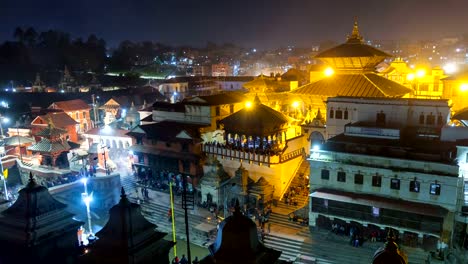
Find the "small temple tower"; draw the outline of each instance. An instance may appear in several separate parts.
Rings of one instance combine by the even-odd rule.
[[[246,264],[277,263],[277,262],[282,252],[265,247],[258,239],[257,229],[256,225],[252,220],[241,213],[238,200],[233,215],[228,217],[222,222],[219,224],[219,228],[217,238],[214,244],[209,247],[210,255],[204,258],[199,262],[202,264],[236,264],[241,263]]]
[[[29,181],[25,187],[19,191],[19,197],[13,205],[1,213],[0,220],[0,245],[2,254],[0,254],[0,263],[67,263],[73,259],[78,241],[77,236],[77,230],[84,223],[72,219],[73,215],[66,210],[67,205],[61,203],[53,198],[46,187],[37,184],[30,172]]]
[[[27,148],[34,153],[40,153],[42,157],[41,161],[41,165],[49,165],[55,167],[64,168],[68,168],[69,166],[67,155],[68,152],[71,148],[64,136],[67,132],[66,130],[58,128],[53,124],[52,119],[49,119],[49,123],[47,128],[37,133],[36,136],[42,137],[40,141]]]
[[[129,129],[132,129],[137,126],[140,125],[140,115],[133,102],[132,101],[131,106],[127,112],[125,118],[125,122],[128,126]]]
[[[395,241],[395,237],[393,232],[390,228],[387,238],[387,242],[374,253],[372,264],[407,264],[408,262],[407,257],[404,253],[399,250],[399,246]]]
[[[127,197],[122,186],[121,193],[121,198],[118,204],[112,207],[109,212],[110,214],[107,224],[95,235],[99,238],[91,247],[89,253],[83,256],[82,263],[101,263],[118,264],[131,263],[135,264],[144,263],[169,263],[169,251],[175,244],[171,241],[164,240],[166,233],[155,231],[156,226],[145,219],[141,213],[141,209],[140,205],[130,202]]]

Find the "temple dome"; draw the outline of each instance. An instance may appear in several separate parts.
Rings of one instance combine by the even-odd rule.
[[[363,39],[359,32],[357,21],[355,21],[354,24],[352,34],[348,37],[346,42],[335,47],[326,50],[316,55],[315,57],[323,61],[338,71],[374,71],[376,66],[384,60],[392,56],[369,45],[364,44]]]

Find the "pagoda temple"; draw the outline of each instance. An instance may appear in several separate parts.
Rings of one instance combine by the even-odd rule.
[[[243,215],[240,210],[239,202],[237,201],[233,215],[228,217],[223,222],[219,223],[219,227],[216,241],[209,248],[211,254],[200,261],[201,264],[232,264],[243,263],[247,264],[272,263],[282,263],[279,259],[281,252],[276,250],[265,247],[258,239],[257,228],[256,224],[249,218]]]
[[[224,137],[223,144],[213,144],[207,143],[203,145],[203,150],[209,157],[213,157],[218,159],[228,174],[234,176],[241,164],[249,172],[249,176],[254,182],[258,182],[261,177],[274,187],[275,191],[273,195],[276,198],[280,198],[288,188],[296,169],[300,164],[305,153],[304,145],[305,140],[301,133],[301,127],[295,124],[292,119],[277,111],[261,103],[258,97],[255,97],[255,101],[241,110],[219,121],[224,127]]]
[[[32,263],[33,261],[37,263],[70,263],[65,260],[72,260],[75,253],[75,248],[78,242],[77,237],[77,230],[84,223],[73,220],[73,215],[66,210],[67,205],[61,203],[53,198],[46,187],[37,184],[30,172],[29,181],[24,188],[20,190],[18,198],[13,205],[1,213],[0,218],[0,246],[2,249],[2,254],[0,254],[0,263]]]
[[[363,97],[381,97],[400,98],[412,93],[412,90],[398,83],[385,78],[377,74],[376,70],[376,66],[387,58],[392,56],[371,46],[365,44],[359,30],[357,21],[355,21],[352,32],[345,43],[319,53],[315,57],[322,61],[330,67],[328,74],[320,79],[303,86],[291,92],[293,94],[301,95],[305,104],[315,109],[326,109],[325,102],[328,97],[342,96]]]
[[[109,212],[109,219],[105,226],[96,235],[99,239],[90,247],[90,251],[82,259],[82,263],[115,263],[119,264],[130,263],[134,264],[153,263],[169,263],[169,252],[175,243],[171,241],[163,240],[167,234],[154,230],[157,226],[146,220],[142,214],[140,205],[129,201],[122,186],[121,191],[121,198],[118,204],[112,207]]]
[[[41,140],[27,148],[28,150],[33,152],[33,154],[38,153],[42,156],[40,163],[42,165],[57,167],[62,168],[68,168],[69,164],[67,154],[71,148],[68,142],[65,138],[66,130],[55,127],[51,119],[49,119],[49,123],[47,128],[37,133],[36,136],[41,137]]]

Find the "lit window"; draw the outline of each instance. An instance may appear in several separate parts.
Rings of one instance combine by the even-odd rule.
[[[337,173],[337,181],[340,182],[346,182],[346,173],[341,171],[340,171],[338,172]]]
[[[321,173],[321,179],[328,180],[329,180],[329,170],[322,170]]]
[[[392,179],[391,180],[390,188],[392,189],[399,190],[400,188],[400,179],[394,178]]]
[[[381,187],[381,185],[382,177],[378,175],[374,175],[373,177],[372,175],[372,186],[377,187]]]
[[[363,183],[363,175],[361,174],[355,174],[354,183],[357,184],[358,184],[362,185]]]
[[[431,183],[430,186],[430,194],[435,195],[440,195],[441,185],[437,183]]]
[[[374,217],[378,217],[380,214],[380,208],[376,207],[372,207],[372,214]]]
[[[415,180],[413,181],[411,181],[410,184],[409,191],[412,192],[417,192],[417,194],[420,190],[420,182],[419,182]]]

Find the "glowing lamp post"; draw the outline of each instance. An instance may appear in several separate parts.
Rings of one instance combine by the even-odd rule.
[[[81,181],[84,185],[85,192],[83,193],[82,194],[82,198],[86,206],[87,216],[88,221],[89,235],[92,236],[93,236],[92,225],[92,223],[90,211],[90,204],[92,201],[92,195],[88,194],[87,185],[87,178],[82,178]]]

